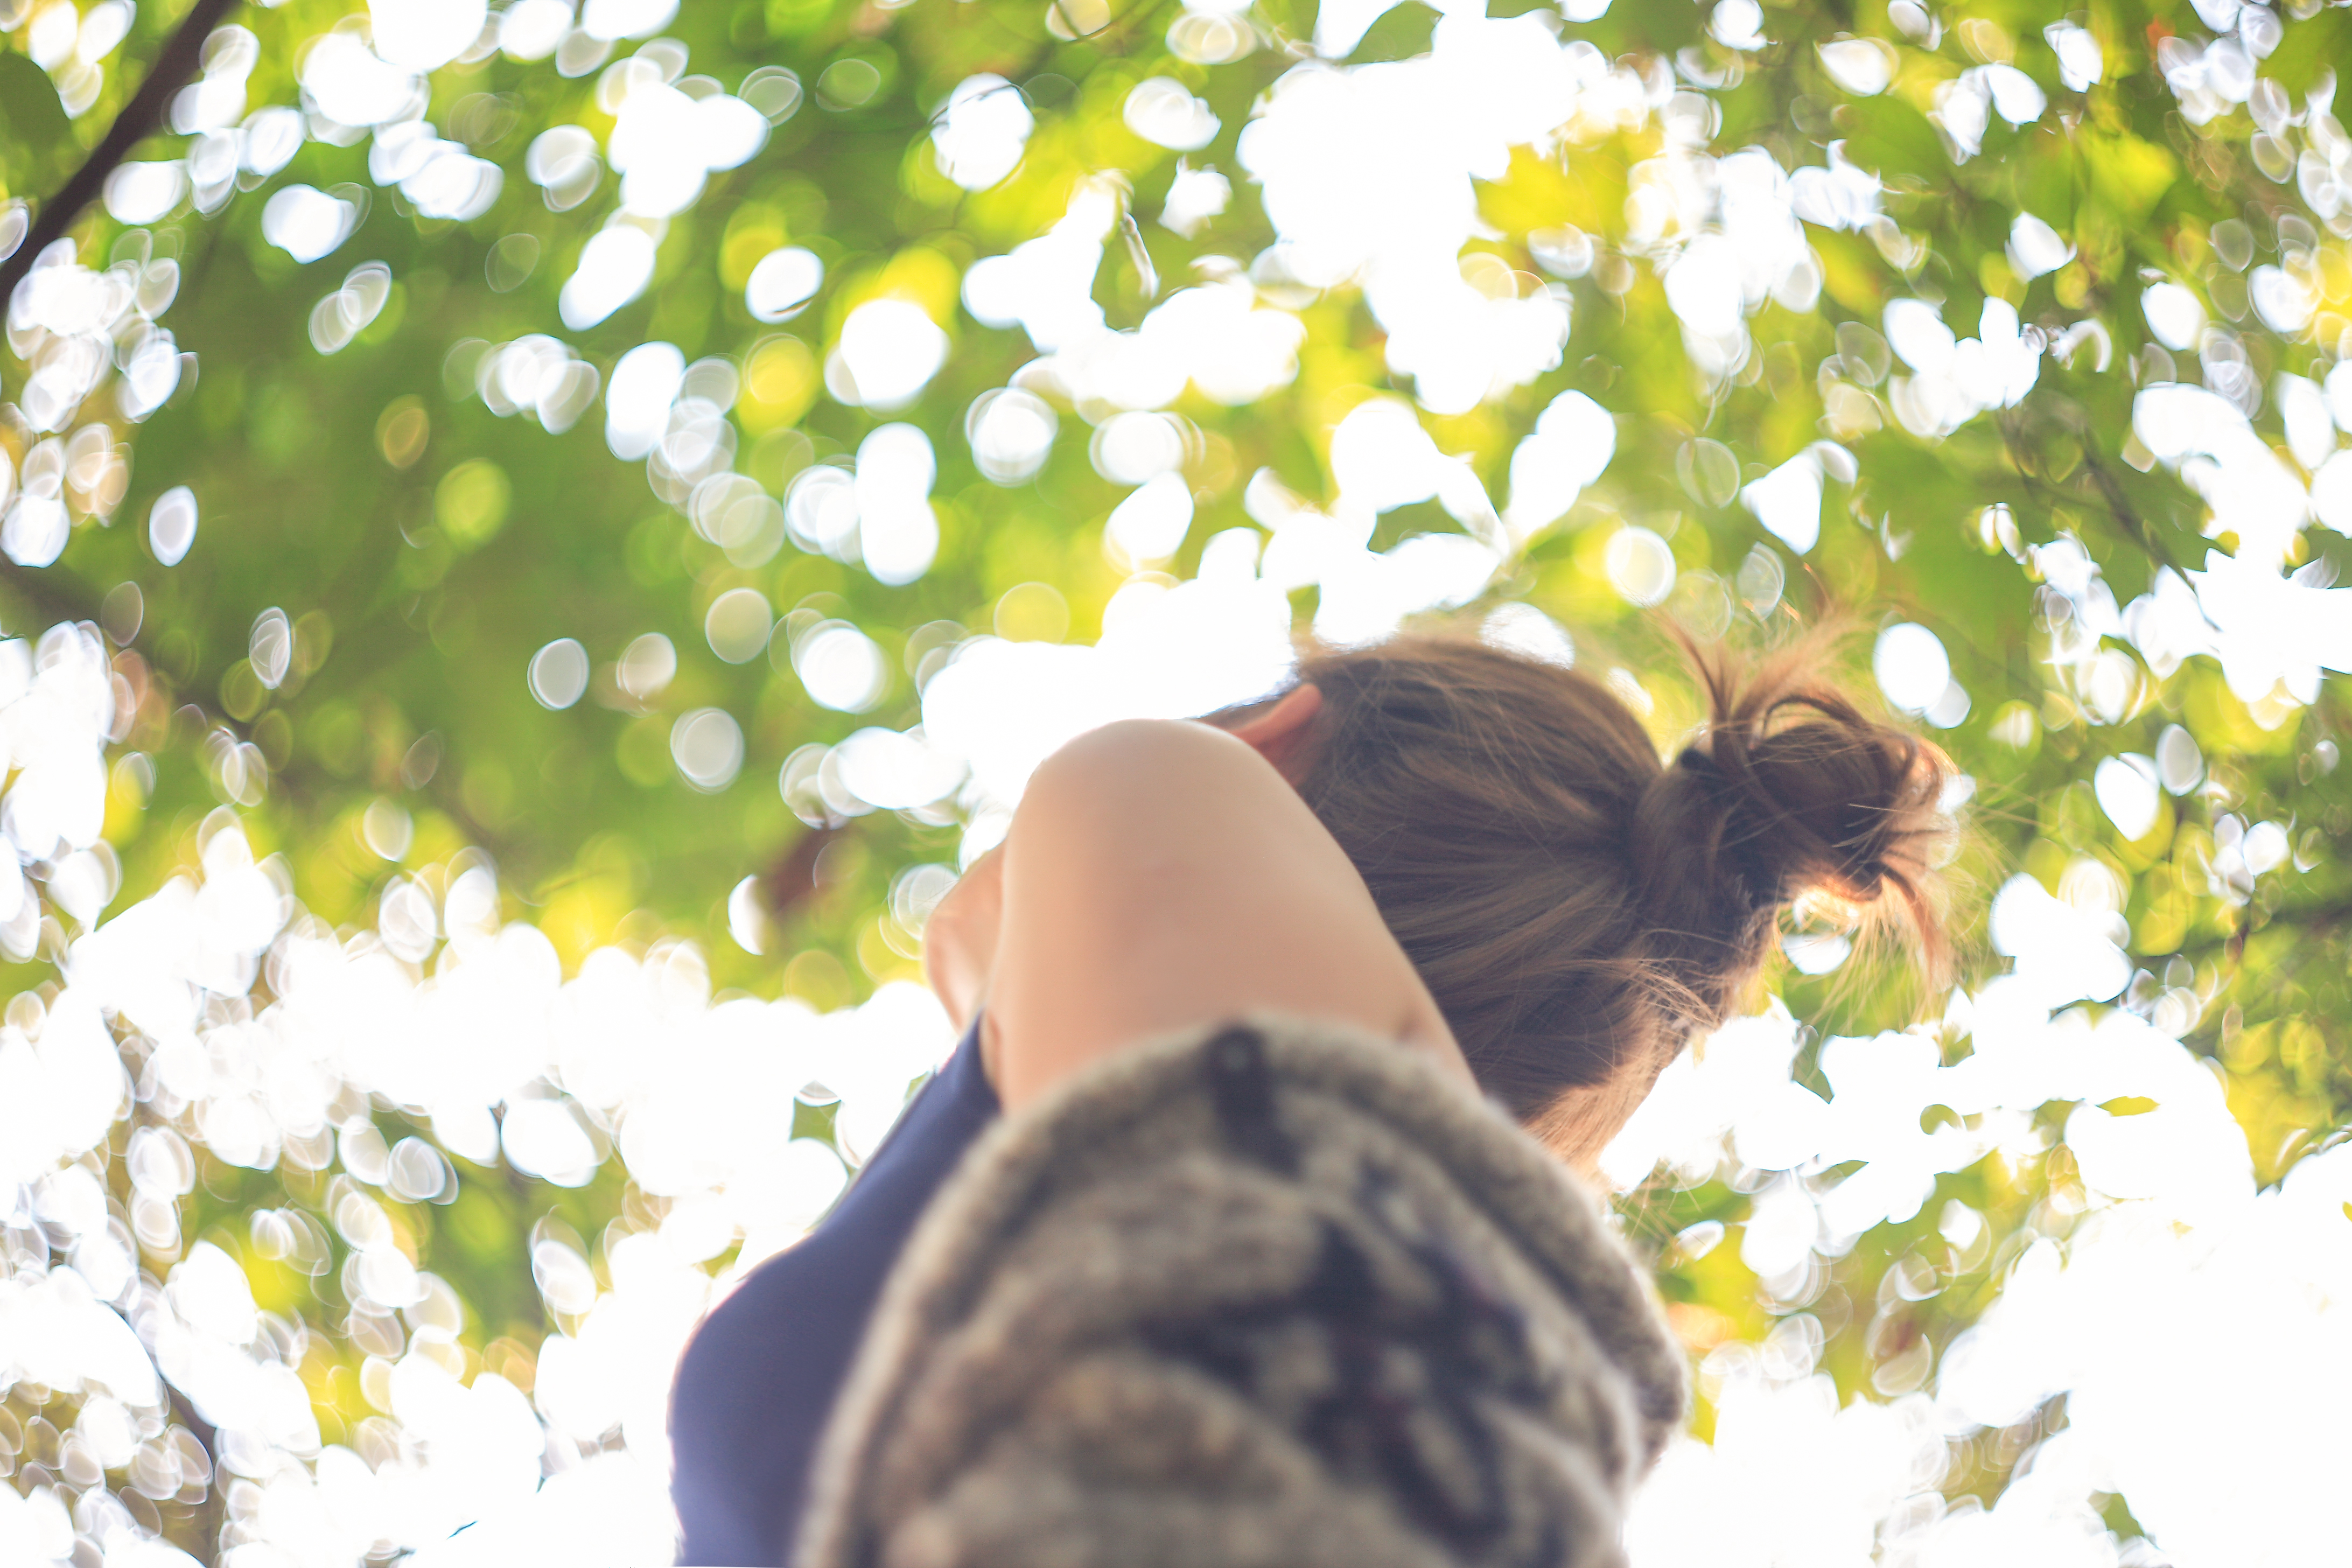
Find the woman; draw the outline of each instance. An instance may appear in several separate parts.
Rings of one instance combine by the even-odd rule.
[[[755,1273],[708,1320],[681,1363],[672,1424],[685,1562],[781,1562],[797,1532],[816,1441],[883,1280],[942,1178],[1001,1110],[1017,1117],[1147,1039],[1257,1012],[1325,1020],[1405,1047],[1425,1070],[1485,1094],[1570,1167],[1585,1173],[1674,1056],[1735,1010],[1774,946],[1779,911],[1796,900],[1905,918],[1938,956],[1926,887],[1946,764],[1932,746],[1871,720],[1817,678],[1818,638],[1784,649],[1747,679],[1700,659],[1709,722],[1669,766],[1624,703],[1592,678],[1444,631],[1409,634],[1367,650],[1308,652],[1287,692],[1202,723],[1129,721],[1081,736],[1037,770],[1000,850],[981,859],[934,914],[925,938],[929,977],[966,1036],[824,1226]]]

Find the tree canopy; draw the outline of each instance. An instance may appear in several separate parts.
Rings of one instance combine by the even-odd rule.
[[[1115,716],[1197,714],[1276,688],[1297,631],[1356,644],[1429,612],[1607,677],[1673,748],[1701,711],[1667,633],[1759,647],[1835,613],[1856,619],[1854,679],[1936,735],[1969,783],[1954,878],[1963,979],[1923,1005],[1822,910],[1792,928],[1766,1005],[1672,1070],[1605,1164],[1698,1370],[1698,1415],[1636,1516],[1633,1561],[2234,1562],[2328,1551],[2352,1246],[2344,672],[2351,670],[2352,141],[2332,111],[2347,8],[2219,0],[1447,3],[1164,0],[291,0],[271,6],[0,0],[0,247],[14,281],[0,364],[0,1553],[32,1562],[335,1563],[562,1550],[579,1562],[667,1556],[665,1394],[677,1347],[716,1290],[806,1229],[951,1042],[919,977],[923,919],[1061,741]]]

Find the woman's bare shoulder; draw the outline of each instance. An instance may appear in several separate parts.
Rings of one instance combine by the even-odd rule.
[[[1280,784],[1280,777],[1255,751],[1229,732],[1208,724],[1184,720],[1130,719],[1115,721],[1081,734],[1055,752],[1041,765],[1031,783],[1051,788],[1063,782],[1084,783],[1113,776],[1146,777],[1169,767],[1190,773],[1228,773],[1237,777],[1263,773]]]
[[[1282,773],[1250,746],[1220,730],[1186,721],[1129,721],[1108,725],[1078,738],[1046,761],[1032,779],[1007,841],[1015,877],[1024,882],[1036,907],[1086,907],[1101,915],[1125,908],[1147,916],[1170,896],[1299,900],[1357,907],[1376,921],[1370,897],[1353,866]]]
[[[1389,932],[1354,867],[1279,771],[1232,734],[1191,722],[1139,721],[1112,724],[1078,739],[1043,764],[1033,778],[1006,841],[1003,928],[991,988],[990,1024],[998,1037],[999,1086],[1012,1104],[1096,1058],[1152,1035],[1260,1007],[1336,1017],[1398,1037],[1451,1043],[1417,974]]]

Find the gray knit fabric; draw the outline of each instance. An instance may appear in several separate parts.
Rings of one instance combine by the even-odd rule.
[[[1591,1194],[1521,1131],[1415,1053],[1341,1026],[1264,1016],[1152,1043],[1091,1070],[983,1138],[938,1197],[890,1279],[820,1453],[798,1568],[1593,1568],[1617,1563],[1625,1496],[1680,1422],[1685,1402],[1685,1359]]]

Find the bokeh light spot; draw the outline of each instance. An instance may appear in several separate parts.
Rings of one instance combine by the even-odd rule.
[[[184,558],[194,542],[197,530],[198,507],[192,490],[184,485],[171,488],[159,496],[150,510],[148,535],[150,545],[158,562],[166,567],[175,565]]]
[[[1675,585],[1676,568],[1671,546],[1662,536],[1648,529],[1628,524],[1611,535],[1603,554],[1604,569],[1612,586],[1633,605],[1646,607],[1663,601]]]
[[[624,651],[615,668],[615,680],[623,693],[641,703],[652,702],[669,684],[678,670],[675,647],[665,635],[650,632],[633,640]]]
[[[670,730],[670,751],[681,774],[697,789],[709,794],[724,790],[738,775],[744,757],[744,739],[737,721],[722,710],[708,708],[691,710],[680,716]]]
[[[1924,713],[1942,697],[1952,680],[1949,660],[1942,642],[1932,630],[1914,623],[1899,623],[1880,632],[1874,649],[1873,671],[1882,690],[1893,705],[1910,713]]]
[[[1070,620],[1069,605],[1060,592],[1048,583],[1034,582],[1014,585],[998,599],[992,619],[996,635],[1010,641],[1059,642],[1067,635]]]
[[[823,282],[824,267],[820,258],[804,247],[790,247],[774,249],[755,264],[745,285],[745,306],[757,321],[772,323],[784,321],[800,313],[814,299]]]
[[[423,454],[430,436],[430,420],[420,398],[405,395],[387,405],[376,425],[377,445],[386,462],[396,469],[404,469],[415,464]]]
[[[473,549],[486,542],[502,528],[508,517],[512,490],[504,471],[489,460],[475,458],[451,468],[436,486],[435,495],[435,515],[442,530],[459,549]]]
[[[764,653],[774,620],[767,599],[758,591],[748,587],[730,590],[714,599],[705,616],[705,635],[713,652],[727,664],[744,664]]]
[[[414,825],[409,814],[394,802],[379,797],[371,802],[363,813],[361,825],[362,837],[369,847],[383,859],[397,863],[406,856],[414,838]]]
[[[793,647],[793,665],[811,700],[826,708],[845,712],[863,712],[878,701],[888,682],[888,664],[878,646],[855,626],[829,621],[797,638]]]
[[[549,710],[562,710],[577,703],[587,689],[590,677],[590,660],[581,643],[567,637],[550,642],[535,653],[528,665],[527,684],[533,698]]]

